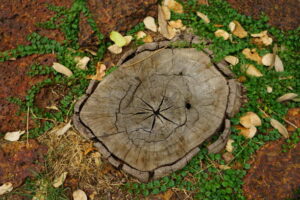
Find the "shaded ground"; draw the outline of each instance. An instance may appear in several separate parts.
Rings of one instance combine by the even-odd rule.
[[[270,24],[279,28],[283,30],[289,30],[298,28],[300,24],[300,4],[299,0],[247,0],[243,1],[239,0],[227,0],[233,7],[242,13],[257,18],[263,13],[264,13],[268,16],[270,20]]]
[[[257,153],[257,154],[253,160],[252,168],[249,171],[244,181],[245,183],[244,188],[245,194],[249,200],[277,200],[289,198],[295,198],[293,195],[294,191],[298,189],[300,185],[300,143],[297,144],[296,147],[285,153],[282,152],[282,145],[285,141],[281,140],[279,141],[270,142],[262,147]],[[300,107],[295,109],[290,109],[287,116],[287,119],[298,127],[300,126]],[[292,131],[294,130],[290,125],[288,129]]]

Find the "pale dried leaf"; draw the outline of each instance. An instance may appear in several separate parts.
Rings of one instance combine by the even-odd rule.
[[[233,152],[234,147],[233,147],[232,143],[234,143],[234,140],[230,139],[229,138],[226,144],[226,151],[229,152]]]
[[[102,63],[100,62],[98,62],[96,66],[96,75],[91,75],[86,78],[90,79],[97,80],[99,81],[102,80],[105,75],[106,66]]]
[[[63,172],[61,175],[54,180],[53,187],[57,188],[61,186],[64,182],[67,176],[68,172]]]
[[[12,183],[8,182],[6,183],[4,183],[4,184],[0,186],[0,195],[1,195],[11,192],[13,190],[13,186]]]
[[[265,54],[262,58],[262,64],[266,66],[273,66],[275,61],[275,55],[271,53],[269,53]]]
[[[277,99],[276,101],[278,102],[282,102],[292,100],[298,96],[298,94],[294,93],[288,93],[283,95],[278,98]]]
[[[274,66],[275,67],[275,71],[278,72],[283,72],[284,71],[284,67],[282,62],[279,56],[277,55],[276,54]]]
[[[175,21],[169,21],[169,23],[170,27],[178,29],[181,29],[183,27],[182,20],[179,19]]]
[[[162,199],[160,200],[170,200],[174,193],[172,190],[168,190],[162,194],[156,195]]]
[[[148,43],[154,42],[153,41],[153,39],[151,35],[147,35],[147,36],[143,38],[143,42]]]
[[[109,45],[108,50],[112,53],[114,54],[118,54],[122,53],[122,48],[115,44],[110,46]]]
[[[174,38],[176,34],[176,30],[168,25],[168,24],[163,14],[163,12],[161,6],[158,6],[158,17],[159,31],[165,38],[170,40],[170,39]]]
[[[239,63],[239,59],[237,57],[233,56],[227,56],[224,58],[226,62],[230,63],[231,65],[235,65]]]
[[[56,105],[52,105],[50,106],[46,106],[45,108],[50,110],[54,110],[58,111],[59,110],[57,106]]]
[[[60,73],[66,75],[68,77],[72,76],[73,75],[72,71],[63,65],[59,63],[55,62],[54,62],[52,66],[54,69],[55,70]]]
[[[216,32],[214,33],[216,37],[222,37],[225,39],[223,40],[228,40],[230,36],[229,33],[224,30],[220,29],[216,30],[218,31],[214,31]]]
[[[142,39],[148,35],[144,32],[142,31],[140,31],[136,33],[137,40],[138,39]]]
[[[249,139],[253,138],[256,134],[257,132],[257,128],[254,126],[249,127],[251,128],[245,128],[241,126],[237,126],[239,127],[235,127],[240,131],[239,134],[239,135],[243,135],[244,137]]]
[[[86,193],[83,191],[79,189],[73,192],[73,200],[87,200],[88,199]]]
[[[126,41],[126,42],[125,46],[129,45],[131,42],[133,38],[132,36],[124,36],[124,37]]]
[[[115,42],[115,43],[118,47],[122,47],[126,45],[126,40],[120,33],[116,31],[112,31],[110,34],[110,39]]]
[[[273,89],[272,87],[268,86],[267,87],[267,91],[268,93],[272,93]]]
[[[154,32],[157,32],[157,26],[155,22],[155,19],[153,17],[149,16],[147,16],[143,21],[144,24],[146,29],[148,29]]]
[[[83,70],[87,70],[87,65],[90,60],[90,58],[86,56],[84,57],[79,59],[76,65],[76,67]]]
[[[164,18],[166,19],[164,20],[170,20],[171,16],[171,14],[170,9],[166,6],[161,6]]]
[[[58,136],[64,135],[71,127],[72,127],[71,122],[70,120],[67,124],[66,124],[61,128],[54,133]]]
[[[271,126],[276,129],[277,129],[279,133],[283,136],[285,137],[283,138],[289,138],[289,134],[287,130],[283,124],[282,124],[278,121],[274,119],[271,119],[270,122]]]
[[[262,77],[263,75],[254,65],[250,64],[245,64],[241,66],[241,70],[243,71],[248,75],[258,77]]]
[[[19,137],[25,133],[25,131],[15,131],[13,132],[7,132],[4,137],[5,140],[10,141],[17,141],[21,138]]]
[[[233,21],[229,24],[229,28],[232,33],[236,36],[240,38],[244,38],[247,37],[248,34],[244,29],[239,22],[234,20],[235,21]]]
[[[204,22],[208,24],[209,22],[210,24],[210,21],[208,17],[206,17],[208,16],[200,12],[197,12],[197,16],[201,18]]]
[[[183,6],[181,4],[174,0],[164,0],[163,5],[167,6],[168,8],[176,13],[183,13]]]
[[[249,48],[245,48],[242,52],[245,56],[246,58],[257,62],[258,64],[262,64],[262,58],[256,51],[256,49],[252,49],[250,50]]]
[[[245,113],[241,118],[240,116],[240,124],[244,126],[245,128],[249,128],[253,126],[261,126],[262,123],[261,120],[257,114],[253,112],[249,112]]]
[[[219,165],[218,167],[220,168],[218,169],[225,170],[231,169],[231,167],[227,165]]]
[[[273,40],[272,38],[268,36],[267,31],[262,31],[262,32],[255,34],[251,34],[251,36],[256,38],[256,42],[260,43],[260,42],[264,44],[266,46],[268,46],[272,44]]]
[[[100,167],[101,163],[101,159],[99,158],[101,158],[101,154],[99,152],[95,152],[91,154],[91,157],[94,158],[95,165],[98,167]]]

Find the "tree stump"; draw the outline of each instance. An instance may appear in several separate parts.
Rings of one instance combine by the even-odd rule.
[[[239,85],[235,84],[231,88],[227,79],[211,61],[209,55],[193,48],[183,48],[179,49],[161,48],[160,43],[151,43],[141,47],[135,51],[129,51],[120,61],[120,67],[99,83],[92,81],[86,95],[75,105],[74,125],[83,135],[95,141],[95,145],[100,151],[114,166],[122,169],[144,182],[167,175],[185,166],[190,159],[199,151],[199,145],[216,133],[224,131],[223,137],[216,142],[217,149],[223,148],[230,133],[230,123],[228,119],[224,129],[226,116],[237,112],[239,107]],[[212,152],[214,152],[215,147],[211,146]]]

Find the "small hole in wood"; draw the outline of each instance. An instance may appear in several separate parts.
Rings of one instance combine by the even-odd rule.
[[[185,103],[185,108],[188,109],[190,109],[192,105],[188,102]]]
[[[183,76],[183,72],[181,72],[180,71],[179,76]]]

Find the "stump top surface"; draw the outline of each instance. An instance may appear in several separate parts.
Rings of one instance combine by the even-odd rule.
[[[208,138],[218,131],[224,120],[229,92],[227,81],[211,62],[209,56],[192,48],[184,49],[160,49],[159,52],[147,51],[138,54],[126,62],[102,81],[84,103],[79,114],[81,120],[113,156],[136,170],[149,172],[161,167],[172,165],[182,159]]]

